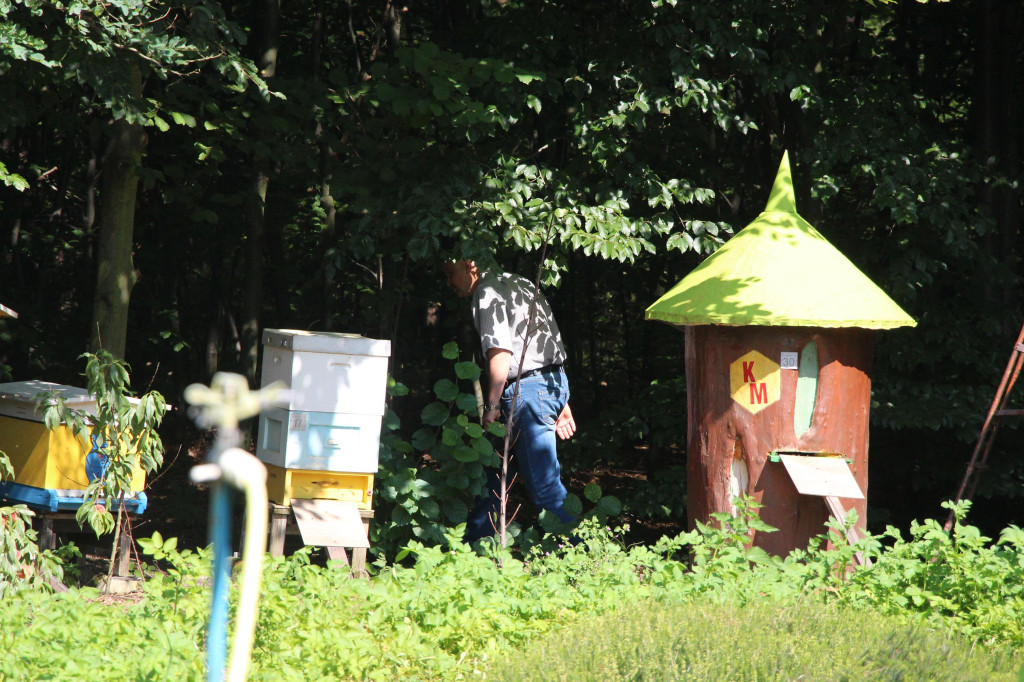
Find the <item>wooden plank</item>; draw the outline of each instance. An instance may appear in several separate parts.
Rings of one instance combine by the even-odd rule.
[[[855,528],[847,528],[846,513],[838,498],[834,496],[825,496],[825,502],[829,509],[832,516],[843,526],[845,535],[848,543],[852,546],[860,539]],[[858,550],[854,555],[856,562],[863,566],[870,566],[872,562]]]
[[[864,499],[864,495],[845,460],[839,457],[821,457],[794,455],[779,455],[798,492],[803,495],[832,496],[850,499]]]
[[[338,500],[308,499],[292,499],[292,507],[304,544],[313,546],[330,547],[368,548],[369,544],[366,531],[360,515],[360,511],[354,502]]]

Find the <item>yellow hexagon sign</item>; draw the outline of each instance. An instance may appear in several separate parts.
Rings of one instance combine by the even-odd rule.
[[[750,351],[730,364],[730,389],[733,400],[752,413],[756,413],[780,399],[780,366],[757,351]]]

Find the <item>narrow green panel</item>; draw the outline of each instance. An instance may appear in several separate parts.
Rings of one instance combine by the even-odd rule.
[[[794,413],[794,434],[799,437],[810,428],[812,422],[816,400],[819,367],[818,362],[817,348],[815,343],[812,339],[805,346],[800,355]]]

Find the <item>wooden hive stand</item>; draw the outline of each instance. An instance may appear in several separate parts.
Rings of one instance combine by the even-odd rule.
[[[368,538],[370,522],[374,515],[373,509],[360,509],[353,503],[334,500],[312,500],[292,499],[290,504],[280,504],[273,502],[268,503],[270,517],[268,551],[275,557],[283,555],[286,535],[300,535],[304,545],[323,547],[331,560],[342,560],[349,568],[353,577],[367,577],[366,567],[366,551],[369,547]],[[345,549],[351,550],[351,559]]]

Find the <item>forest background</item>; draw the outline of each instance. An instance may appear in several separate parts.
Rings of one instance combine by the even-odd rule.
[[[606,468],[642,473],[646,488],[625,499],[627,513],[639,514],[640,499],[658,502],[649,513],[679,523],[684,506],[685,385],[681,331],[642,319],[644,309],[762,210],[783,152],[789,150],[800,213],[919,322],[916,328],[875,333],[868,527],[941,515],[940,502],[953,496],[1023,319],[1020,298],[1021,3],[998,0],[917,1],[737,0],[708,2],[491,0],[250,2],[74,2],[0,1],[0,301],[20,315],[0,323],[0,379],[83,384],[81,353],[102,345],[131,363],[136,392],[156,389],[181,408],[183,387],[232,370],[259,382],[260,330],[270,327],[345,332],[392,340],[391,374],[395,380],[375,505],[379,518],[410,524],[402,505],[450,526],[464,514],[429,477],[404,502],[394,471],[425,472],[437,466],[418,431],[441,378],[456,378],[441,349],[456,339],[464,361],[479,353],[467,311],[443,286],[440,244],[453,237],[477,261],[542,279],[566,342],[579,436],[560,455],[568,474]],[[1020,521],[1024,482],[1020,435],[1011,422],[1002,429],[981,482],[971,520],[989,531]]]

